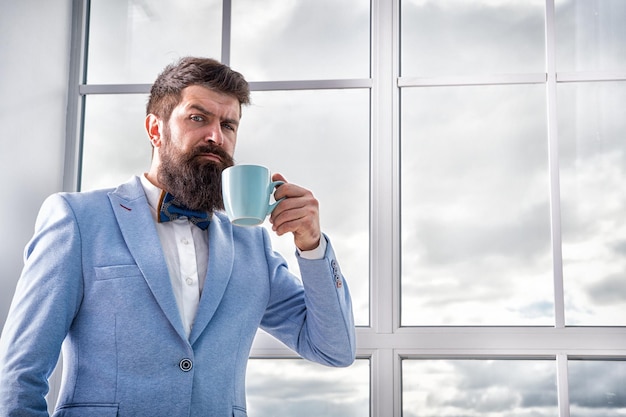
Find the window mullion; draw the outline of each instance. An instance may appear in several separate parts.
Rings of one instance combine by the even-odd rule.
[[[555,9],[554,0],[546,0],[546,43],[547,95],[547,115],[549,158],[551,222],[554,292],[555,324],[557,328],[565,327],[564,310],[564,297],[561,228],[560,189],[558,144],[557,109],[556,57],[555,46]]]
[[[371,325],[377,333],[388,334],[393,332],[394,326],[398,326],[399,309],[397,292],[398,276],[398,210],[399,202],[397,182],[398,159],[398,129],[397,54],[397,2],[390,3],[380,0],[372,0],[372,33],[371,70],[372,74],[371,107],[371,155],[370,160],[371,218],[370,222],[371,232]]]
[[[560,354],[556,356],[557,374],[557,385],[558,397],[559,417],[570,417],[569,400],[568,356],[565,354]]]
[[[399,1],[371,0],[371,50],[370,54],[372,86],[370,100],[371,129],[370,134],[370,306],[370,329],[375,341],[371,357],[371,417],[389,416],[392,409],[394,417],[401,417],[400,363],[394,349],[385,348],[400,324],[399,313],[399,185],[399,95],[397,82],[399,71]],[[362,355],[367,352],[357,345],[357,352]]]
[[[231,33],[232,11],[232,0],[223,0],[222,9],[222,32],[221,55],[221,62],[227,65],[230,65],[231,41]]]
[[[78,191],[80,181],[80,166],[82,143],[82,126],[84,103],[84,98],[80,92],[80,85],[84,80],[84,76],[86,65],[89,0],[74,0],[72,4],[72,32],[68,81],[68,99],[66,119],[66,136],[63,184],[63,191]]]

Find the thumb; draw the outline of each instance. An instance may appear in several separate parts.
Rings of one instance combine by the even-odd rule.
[[[279,173],[274,173],[272,176],[272,181],[282,181],[286,183],[287,181],[283,175]]]

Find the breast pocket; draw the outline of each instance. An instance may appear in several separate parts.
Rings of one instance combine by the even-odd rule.
[[[126,314],[136,314],[137,304],[137,300],[143,300],[145,296],[151,294],[146,281],[137,265],[109,265],[111,266],[94,267],[94,271],[92,280],[87,279],[85,283],[84,301],[83,306],[87,308],[93,307],[94,311],[110,311],[111,313]]]
[[[101,281],[131,277],[140,277],[143,275],[137,265],[110,265],[112,266],[94,267],[95,279],[97,281]]]

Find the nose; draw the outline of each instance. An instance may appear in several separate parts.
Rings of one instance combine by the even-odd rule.
[[[213,143],[219,146],[222,146],[224,142],[224,138],[220,127],[218,126],[211,126],[205,137],[205,141]]]

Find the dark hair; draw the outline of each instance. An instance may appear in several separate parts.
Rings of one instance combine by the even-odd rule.
[[[151,88],[150,95],[147,106],[147,114],[151,113],[166,121],[170,118],[174,108],[179,104],[182,96],[182,90],[188,86],[199,85],[215,91],[229,95],[238,99],[240,105],[250,103],[250,94],[249,85],[242,75],[229,67],[213,59],[194,57],[184,57],[177,62],[169,65],[160,73]]]

